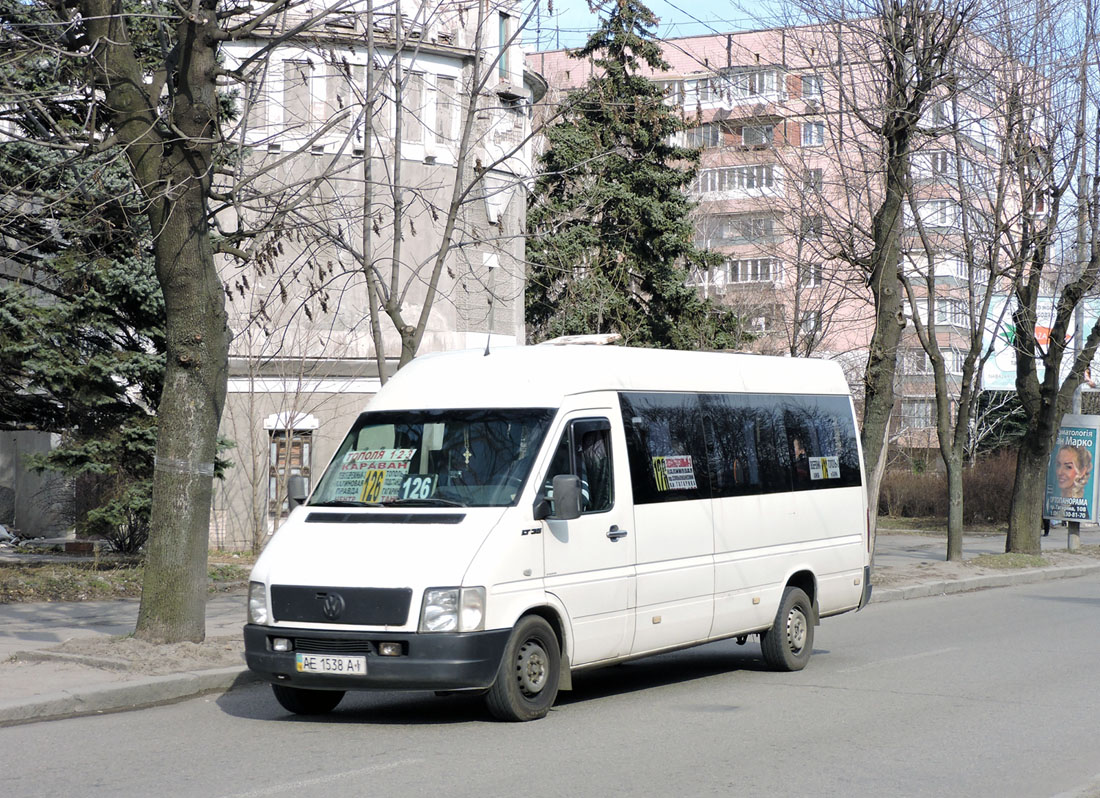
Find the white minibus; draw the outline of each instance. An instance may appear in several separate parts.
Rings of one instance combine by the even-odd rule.
[[[675,352],[621,346],[547,345],[421,355],[387,382],[359,416],[308,498],[297,488],[296,505],[252,569],[245,636],[247,665],[272,684],[277,701],[290,712],[316,714],[332,710],[349,689],[481,691],[493,716],[511,721],[541,718],[580,671],[722,639],[759,636],[763,659],[774,669],[794,672],[808,663],[819,618],[862,608],[870,598],[870,542],[860,447],[847,382],[836,362],[737,354]]]

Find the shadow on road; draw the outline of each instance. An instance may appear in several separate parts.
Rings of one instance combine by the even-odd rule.
[[[495,723],[479,694],[454,694],[440,697],[429,692],[353,691],[347,693],[338,707],[330,714],[315,716],[292,715],[279,705],[265,684],[229,692],[217,699],[218,706],[229,715],[240,718],[308,725],[320,723],[327,724],[433,725],[467,723]],[[559,693],[555,706],[559,708],[598,702],[603,699],[738,672],[755,673],[768,671],[755,641],[739,647],[731,640],[574,674],[573,690]],[[730,711],[736,707],[700,707],[701,711]],[[828,653],[815,648],[815,654]]]

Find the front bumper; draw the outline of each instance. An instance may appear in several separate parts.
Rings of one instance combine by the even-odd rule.
[[[345,690],[364,689],[439,690],[483,689],[492,685],[510,634],[508,629],[474,633],[442,634],[348,632],[263,626],[248,623],[244,628],[245,655],[248,668],[270,682],[306,688]],[[366,675],[298,673],[296,669],[295,651],[365,655],[367,659]],[[390,657],[377,655],[377,644],[384,642],[402,644],[402,655]],[[291,640],[293,651],[273,652],[270,640],[277,637]]]

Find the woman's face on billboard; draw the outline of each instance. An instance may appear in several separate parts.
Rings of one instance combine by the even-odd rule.
[[[1063,448],[1057,453],[1056,462],[1056,478],[1060,490],[1064,493],[1073,489],[1082,473],[1079,468],[1073,450]]]

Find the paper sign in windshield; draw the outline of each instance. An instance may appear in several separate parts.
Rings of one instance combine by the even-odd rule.
[[[827,456],[825,457],[814,457],[808,458],[809,472],[811,480],[840,479],[839,456]]]
[[[693,490],[697,488],[696,480],[691,456],[680,455],[676,456],[652,457],[655,480],[658,491],[681,490]]]
[[[348,452],[344,457],[337,476],[333,498],[337,500],[369,502],[385,502],[397,499],[416,449],[378,449]]]

